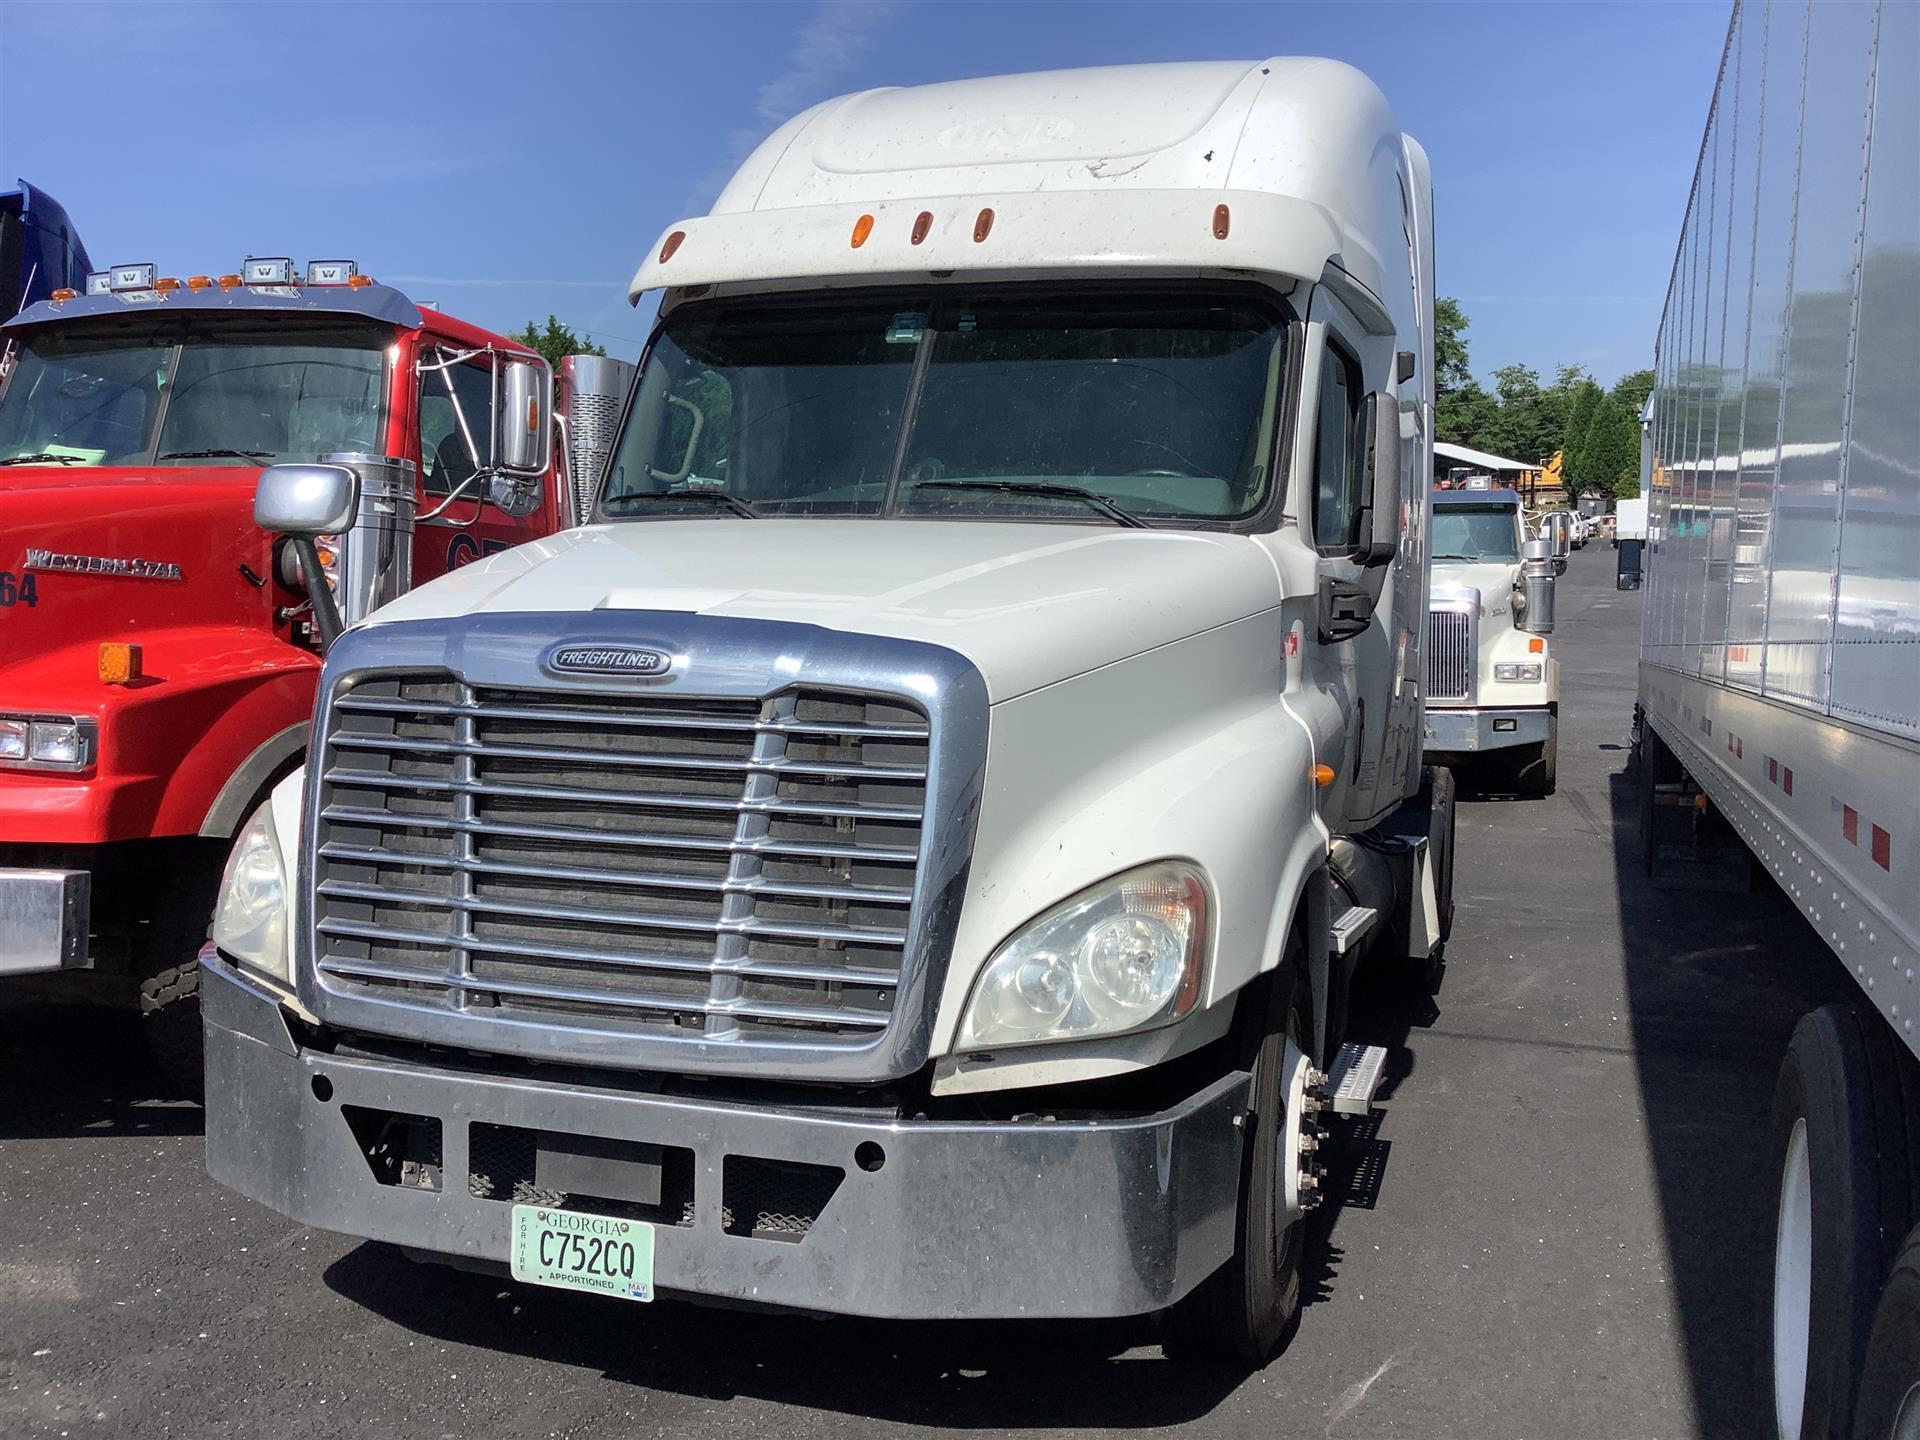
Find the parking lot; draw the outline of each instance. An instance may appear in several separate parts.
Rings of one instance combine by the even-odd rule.
[[[1340,1152],[1331,1203],[1315,1217],[1309,1304],[1289,1352],[1250,1378],[1182,1370],[1162,1361],[1148,1324],[959,1327],[826,1321],[663,1304],[646,1308],[521,1287],[503,1278],[414,1265],[392,1250],[298,1227],[215,1186],[203,1173],[199,1109],[156,1099],[128,1020],[68,982],[0,989],[0,1434],[17,1435],[637,1436],[903,1434],[950,1430],[1052,1434],[1176,1430],[1196,1436],[1741,1436],[1752,1432],[1750,1350],[1771,1196],[1761,1154],[1774,1070],[1796,1015],[1845,989],[1830,957],[1777,895],[1653,890],[1639,873],[1628,749],[1640,597],[1613,589],[1612,550],[1599,544],[1574,555],[1559,592],[1562,719],[1559,793],[1540,803],[1469,792],[1459,816],[1458,915],[1443,987],[1423,1014],[1363,1006],[1359,1035],[1393,1050],[1383,1103]]]

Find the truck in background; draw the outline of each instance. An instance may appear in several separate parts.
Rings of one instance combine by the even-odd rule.
[[[1365,1109],[1385,1052],[1340,1044],[1353,986],[1428,979],[1450,908],[1452,792],[1420,759],[1433,383],[1431,192],[1426,160],[1370,80],[1334,61],[1282,59],[1053,72],[848,95],[795,117],[746,160],[710,215],[673,224],[648,250],[632,292],[666,291],[589,526],[426,585],[346,636],[328,655],[309,769],[279,785],[237,844],[204,971],[210,1173],[293,1218],[542,1283],[645,1301],[662,1294],[882,1317],[1057,1317],[1165,1313],[1170,1347],[1260,1363],[1290,1332],[1327,1110]]]
[[[1547,638],[1554,628],[1555,563],[1550,540],[1527,538],[1517,491],[1491,487],[1435,490],[1432,499],[1430,612],[1427,637],[1424,748],[1428,762],[1456,769],[1505,764],[1503,780],[1528,797],[1550,796],[1557,784],[1558,662],[1551,655]]]
[[[1912,392],[1920,329],[1920,9],[1905,3],[1834,5],[1736,6],[1663,315],[1642,460],[1649,533],[1637,716],[1642,827],[1656,873],[1730,831],[1790,898],[1858,987],[1853,1003],[1820,1008],[1799,1023],[1780,1071],[1772,1122],[1772,1280],[1759,1364],[1772,1433],[1784,1437],[1913,1435],[1920,1426],[1920,989],[1920,459],[1920,411]]]
[[[81,288],[92,267],[86,250],[63,206],[43,191],[21,179],[12,190],[0,190],[0,322],[6,321],[30,305],[47,298],[58,288]]]
[[[313,592],[287,545],[253,526],[254,480],[273,462],[335,459],[355,472],[359,511],[316,551],[328,591],[349,624],[414,583],[563,527],[575,517],[569,482],[543,450],[515,465],[500,459],[507,438],[537,424],[547,450],[550,381],[544,363],[525,348],[369,281],[350,263],[251,258],[236,274],[175,280],[140,264],[94,273],[0,327],[12,368],[0,396],[0,977],[74,967],[135,976],[154,1054],[174,1082],[198,1089],[197,966],[222,866],[237,828],[304,751],[322,647]],[[509,413],[504,399],[517,376],[534,406],[539,414]]]

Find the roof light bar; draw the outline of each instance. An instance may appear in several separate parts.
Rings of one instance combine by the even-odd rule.
[[[291,257],[248,257],[244,263],[243,268],[244,283],[249,286],[285,286],[294,284],[293,263]]]

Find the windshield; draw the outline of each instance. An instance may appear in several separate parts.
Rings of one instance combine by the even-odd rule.
[[[1517,563],[1520,557],[1517,512],[1513,507],[1468,507],[1436,504],[1433,512],[1431,536],[1433,560],[1456,560]]]
[[[666,318],[653,341],[605,479],[602,518],[740,514],[1039,518],[1093,523],[1222,523],[1258,510],[1269,498],[1286,331],[1280,311],[1230,292],[1142,293],[1125,294],[844,297],[832,305],[769,302],[690,307]]]
[[[45,327],[24,335],[14,370],[0,396],[0,463],[36,463],[74,466],[223,464],[258,466],[338,451],[380,451],[384,448],[385,332],[362,326],[346,328],[173,325],[154,327]]]

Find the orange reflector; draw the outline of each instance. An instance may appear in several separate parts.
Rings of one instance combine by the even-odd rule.
[[[347,283],[350,288],[363,288],[374,284],[370,277],[358,274],[354,274],[348,277]]]
[[[1539,654],[1544,652],[1546,648],[1545,640],[1536,636],[1529,639],[1528,645],[1529,653]]]
[[[218,285],[224,290],[229,290],[240,287],[243,283],[241,275],[228,273],[218,277]]]
[[[861,214],[854,223],[851,234],[851,248],[860,248],[868,238],[873,228],[875,218],[870,214]]]
[[[187,277],[186,284],[188,289],[196,291],[210,289],[214,283],[210,277],[203,275],[195,275]]]
[[[1212,233],[1215,239],[1223,240],[1228,237],[1230,226],[1230,213],[1229,206],[1225,204],[1219,204],[1214,208],[1212,223]]]
[[[50,295],[50,299],[57,304],[77,298],[78,292],[70,288],[63,287],[54,289]]]
[[[921,211],[917,216],[911,231],[910,241],[914,245],[920,245],[925,239],[930,230],[933,218],[931,211]]]
[[[983,242],[991,232],[995,217],[994,209],[984,208],[979,211],[973,233],[973,240],[977,243]]]
[[[98,653],[98,677],[103,684],[124,684],[141,676],[141,648],[138,644],[111,642],[101,644]]]
[[[1325,788],[1331,785],[1336,778],[1334,768],[1322,763],[1313,766],[1310,773],[1316,788]]]
[[[178,290],[182,284],[177,277],[164,277],[155,280],[153,289],[161,293],[170,293]]]
[[[529,434],[538,434],[539,406],[537,399],[530,398],[527,407],[527,418],[526,429]]]
[[[671,259],[680,247],[685,238],[685,231],[675,230],[669,234],[663,243],[659,255],[659,260],[662,264]]]

